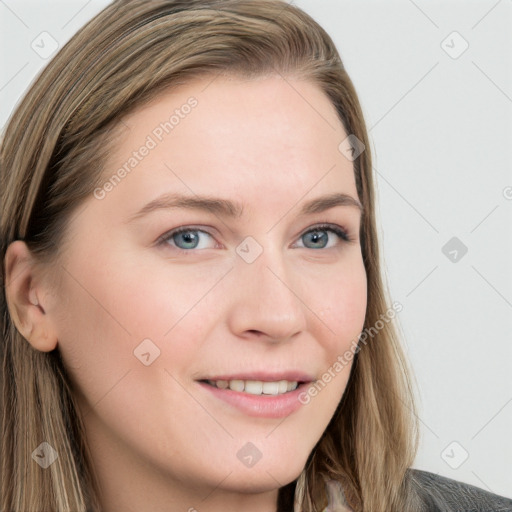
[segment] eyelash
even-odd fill
[[[344,229],[339,226],[331,224],[323,224],[316,225],[302,233],[299,237],[299,239],[309,233],[317,231],[328,231],[335,234],[344,242],[350,243],[356,240],[356,239],[350,236]],[[185,232],[198,232],[205,233],[213,238],[213,235],[207,231],[189,226],[184,226],[173,230],[162,235],[157,241],[158,246],[168,245],[168,242],[176,235]],[[197,252],[193,249],[183,249],[174,245],[170,246],[175,250],[184,253]],[[320,250],[318,249],[310,249],[313,250]],[[307,247],[302,247],[307,249]]]

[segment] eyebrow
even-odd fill
[[[240,218],[243,214],[243,205],[239,203],[226,199],[209,196],[189,195],[184,195],[173,193],[166,193],[154,199],[144,206],[136,213],[128,218],[127,224],[152,212],[165,209],[174,209],[181,208],[195,210],[201,210],[212,213],[222,217],[233,218]],[[305,203],[300,210],[299,215],[305,215],[319,213],[337,206],[345,206],[357,208],[362,215],[364,210],[362,204],[356,199],[350,195],[343,193],[334,193],[313,199]]]

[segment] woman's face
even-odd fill
[[[104,182],[70,220],[60,288],[47,312],[53,315],[58,345],[75,387],[97,471],[110,481],[123,480],[132,488],[157,481],[206,496],[211,490],[257,493],[274,490],[296,478],[333,415],[345,389],[352,364],[335,365],[362,332],[366,309],[366,275],[359,242],[360,210],[345,197],[358,201],[352,162],[338,147],[347,136],[330,102],[315,84],[273,76],[250,81],[217,77],[199,80],[160,96],[123,120],[121,134],[105,165]],[[313,380],[321,381],[315,397],[306,393]],[[343,200],[311,203],[338,193]],[[296,385],[294,381],[307,381],[289,394],[282,391]],[[203,380],[221,381],[215,389]],[[235,391],[248,379],[247,391]],[[279,395],[255,395],[262,391]],[[331,378],[321,377],[330,369]]]

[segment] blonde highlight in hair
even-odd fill
[[[368,285],[368,301],[365,328],[372,327],[389,307],[381,272],[375,214],[375,197],[369,139],[356,92],[331,38],[309,15],[281,0],[216,0],[166,1],[119,0],[112,3],[76,33],[44,69],[13,114],[5,130],[0,151],[1,220],[0,229],[2,262],[10,242],[24,239],[39,263],[57,275],[58,259],[66,244],[66,225],[71,215],[101,182],[104,163],[116,136],[120,119],[164,91],[204,76],[231,75],[250,79],[272,74],[308,80],[318,85],[332,102],[347,134],[354,134],[367,148],[353,163],[358,196],[364,208],[361,226],[361,244]],[[355,354],[348,385],[334,415],[297,480],[280,489],[278,511],[320,512],[326,505],[325,477],[341,482],[348,504],[357,512],[381,512],[413,510],[407,470],[413,462],[418,444],[418,429],[410,375],[394,322],[389,322]],[[0,296],[1,340],[1,413],[0,510],[14,512],[43,511],[100,511],[98,488],[89,457],[84,429],[58,349],[47,354],[33,349],[14,327],[4,292]],[[44,440],[54,447],[60,457],[45,471],[31,460],[31,453]],[[8,288],[2,264],[2,283]]]

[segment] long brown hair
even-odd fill
[[[348,502],[355,511],[410,511],[407,471],[414,459],[418,443],[418,428],[410,376],[394,322],[381,319],[390,306],[382,277],[374,207],[375,201],[370,146],[363,116],[356,92],[331,38],[308,14],[280,0],[119,0],[112,3],[76,33],[38,77],[12,115],[4,133],[0,151],[1,193],[0,255],[3,263],[8,244],[18,239],[26,242],[39,264],[54,268],[66,240],[66,223],[72,213],[101,184],[103,165],[120,118],[163,91],[201,76],[223,74],[250,78],[274,73],[308,80],[318,85],[332,101],[347,134],[353,134],[366,148],[353,162],[358,197],[365,208],[361,226],[361,244],[368,285],[365,331],[378,323],[385,324],[357,349],[346,390],[332,419],[311,454],[299,479],[279,490],[279,510],[290,510],[295,499],[296,510],[315,512],[326,506],[325,477],[341,482]],[[85,433],[59,351],[45,352],[34,350],[15,328],[7,304],[5,292],[0,297],[1,340],[1,399],[0,510],[5,511],[98,511],[99,503]],[[44,440],[58,448],[59,457],[46,472],[31,461],[31,452]],[[8,287],[2,263],[2,284]]]

